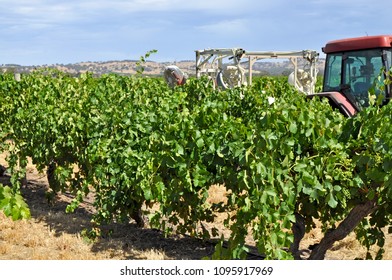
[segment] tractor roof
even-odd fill
[[[338,40],[331,41],[327,43],[325,47],[322,48],[323,52],[327,54],[330,53],[346,51],[366,49],[377,48],[390,48],[392,45],[392,35],[381,35],[377,36],[368,36]]]

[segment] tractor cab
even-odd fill
[[[383,99],[384,104],[388,102],[391,96],[391,88],[388,83],[384,83],[385,79],[389,79],[386,72],[392,67],[392,36],[367,36],[363,37],[332,41],[326,44],[322,51],[326,54],[326,58],[322,93],[313,94],[313,96],[323,96],[328,98],[332,106],[339,109],[345,115],[349,117],[354,115],[363,108],[369,106],[369,92]]]

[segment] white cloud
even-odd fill
[[[54,25],[75,24],[90,22],[101,22],[102,20],[117,21],[115,20],[127,22],[136,16],[153,17],[153,13],[160,12],[159,17],[172,15],[176,17],[181,16],[182,13],[187,14],[192,12],[192,17],[197,19],[198,15],[202,18],[202,14],[207,15],[213,19],[218,16],[227,15],[237,16],[243,13],[248,9],[258,5],[259,1],[253,0],[243,0],[240,5],[236,0],[190,0],[186,1],[180,0],[103,0],[70,0],[66,1],[44,0],[0,0],[2,11],[0,15],[1,24],[12,25],[15,30],[27,30],[40,28],[49,28]],[[233,25],[238,25],[238,22]]]
[[[7,29],[12,29],[15,31],[22,31],[26,32],[30,30],[47,29],[60,24],[66,24],[74,22],[80,18],[79,13],[75,12],[70,5],[59,2],[47,1],[41,0],[43,1],[15,1],[4,7],[0,16],[1,23],[7,26]]]
[[[87,0],[89,1],[80,1],[80,4],[77,4],[78,6],[95,10],[115,10],[125,12],[155,11],[205,11],[212,12],[217,14],[230,12],[235,13],[245,9],[254,8],[255,5],[260,6],[260,1],[254,0],[243,0],[239,2],[236,0],[190,0],[186,1],[180,0],[135,0],[131,1],[123,0],[117,0],[107,1],[101,0],[93,1]],[[268,4],[264,4],[263,6],[268,6]]]
[[[224,20],[216,22],[210,24],[202,25],[195,27],[196,29],[201,31],[204,32],[217,34],[224,35],[235,35],[242,34],[247,32],[248,25],[248,21],[245,19],[231,19],[229,20]]]
[[[0,35],[2,39],[0,58],[0,63],[17,59],[24,63],[31,61],[60,62],[87,60],[101,60],[124,57],[135,54],[135,59],[148,49],[158,49],[158,54],[153,58],[172,57],[180,59],[192,59],[194,49],[208,47],[226,47],[239,46],[255,50],[279,50],[308,48],[319,49],[328,40],[365,34],[388,33],[389,16],[392,5],[392,0],[382,4],[383,9],[379,9],[380,5],[369,5],[367,0],[300,0],[294,1],[282,0],[106,0],[0,0]],[[11,49],[15,46],[21,46],[18,54]]]
[[[72,18],[75,15],[81,15],[103,13],[110,13],[114,12],[119,13],[154,12],[154,11],[167,12],[187,12],[191,11],[198,12],[205,12],[209,14],[237,14],[253,10],[256,8],[260,10],[267,10],[271,5],[276,6],[281,0],[262,2],[258,0],[243,0],[240,2],[237,0],[190,0],[186,1],[180,0],[72,0],[64,1],[60,0],[56,1],[52,0],[33,0],[29,1],[23,0],[0,0],[0,4],[12,7],[8,9],[20,15],[24,15],[28,16],[45,14],[49,15],[65,15]]]

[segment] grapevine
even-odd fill
[[[20,179],[25,175],[26,159],[30,157],[39,170],[47,172],[51,189],[47,198],[54,199],[54,193],[67,191],[74,195],[74,201],[67,207],[67,211],[74,211],[87,194],[91,193],[95,195],[94,205],[97,211],[92,221],[96,224],[134,220],[141,226],[146,225],[141,210],[152,211],[148,206],[156,204],[159,209],[149,215],[149,224],[170,233],[174,231],[204,238],[210,238],[220,233],[215,229],[210,232],[203,229],[203,223],[213,221],[215,209],[230,213],[225,223],[232,236],[217,245],[216,258],[243,258],[247,249],[245,239],[249,232],[253,235],[259,251],[271,259],[287,259],[298,257],[293,245],[295,237],[293,227],[303,218],[305,231],[313,227],[314,219],[320,220],[326,233],[336,229],[336,224],[343,221],[356,206],[374,202],[370,219],[361,221],[355,229],[359,238],[368,249],[375,244],[382,245],[384,236],[380,233],[375,240],[371,234],[390,224],[392,210],[389,202],[391,198],[392,132],[387,120],[391,111],[390,104],[381,108],[374,106],[362,112],[354,119],[347,119],[332,109],[326,101],[308,98],[300,94],[283,79],[263,78],[256,81],[252,86],[219,91],[203,80],[190,79],[183,87],[169,88],[162,79],[138,76],[127,77],[111,74],[95,77],[89,72],[76,77],[55,70],[44,70],[24,75],[19,83],[6,75],[0,76],[1,151],[9,151],[8,169],[12,176],[12,188],[1,187],[0,198],[3,211],[18,218],[28,216],[27,207],[20,200]],[[215,184],[225,185],[228,195],[227,204],[218,206],[208,204],[208,189]],[[20,215],[9,212],[9,193],[16,198]],[[223,242],[228,241],[228,249],[222,248]]]

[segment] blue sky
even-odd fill
[[[38,65],[75,62],[137,59],[148,51],[154,49],[159,51],[149,59],[162,62],[166,61],[195,60],[195,49],[240,47],[250,51],[281,51],[313,49],[321,52],[321,48],[327,41],[349,37],[383,34],[392,34],[392,1],[345,0],[195,0],[9,0],[0,0],[0,64]]]

